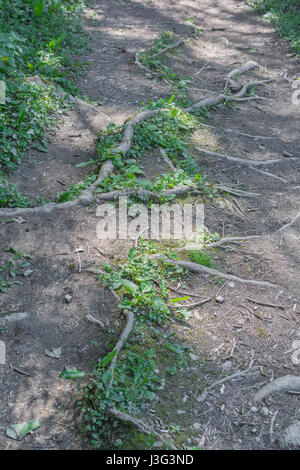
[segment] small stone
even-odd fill
[[[200,358],[196,355],[192,353],[190,353],[190,359],[194,361],[198,361],[199,359]]]
[[[269,411],[267,407],[262,407],[260,411],[261,414],[266,417],[269,415]]]
[[[251,431],[254,435],[257,431],[257,429],[256,428],[252,428]]]
[[[216,300],[216,302],[221,304],[224,303],[224,297],[223,297],[220,295],[218,295],[215,300]]]
[[[146,75],[145,73],[146,78],[152,78],[152,74],[147,72]]]
[[[201,429],[201,424],[196,422],[193,424],[194,431],[195,430],[196,431],[200,431]]]
[[[23,276],[26,277],[30,276],[32,274],[33,270],[27,269],[29,270],[25,270],[23,273]]]
[[[230,281],[228,284],[228,285],[230,288],[234,288],[236,285],[234,281]]]
[[[253,406],[252,406],[250,410],[251,412],[256,413],[258,411],[257,407]]]
[[[65,298],[66,303],[70,303],[72,300],[72,296],[70,295],[65,295],[64,300]]]
[[[185,410],[178,409],[176,412],[178,416],[179,415],[185,414]]]

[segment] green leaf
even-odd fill
[[[108,386],[112,377],[112,371],[110,370],[108,370],[104,372],[102,376],[102,380],[103,382],[106,387]]]
[[[96,162],[95,161],[94,159],[90,159],[90,160],[86,162],[82,162],[76,165],[77,168],[83,168]]]
[[[34,8],[34,13],[36,17],[38,17],[42,15],[44,11],[45,3],[44,5],[44,0],[39,0],[35,3]]]
[[[176,298],[172,299],[172,302],[175,303],[177,302],[186,300],[190,298],[190,296],[186,296],[181,298]]]
[[[6,428],[6,435],[11,438],[18,440],[20,440],[29,433],[38,428],[41,424],[39,420],[40,419],[34,419],[32,420],[18,424],[14,424]]]
[[[111,351],[102,359],[99,365],[101,366],[99,367],[106,367],[112,360],[115,356],[117,351]]]
[[[77,378],[80,378],[85,376],[85,372],[75,369],[66,369],[66,368],[60,373],[59,377],[61,378],[73,380]]]
[[[122,279],[121,282],[121,284],[131,295],[136,296],[138,293],[139,289],[137,285],[130,281],[126,279]]]

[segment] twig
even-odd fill
[[[279,410],[276,410],[276,411],[273,415],[271,419],[270,426],[270,433],[269,431],[271,442],[273,442],[273,429],[275,420]]]
[[[86,319],[90,322],[98,325],[103,328],[105,328],[105,327],[104,323],[99,320],[95,318],[90,314],[88,314],[87,316],[86,314]]]
[[[266,160],[252,160],[229,156],[228,155],[215,152],[207,150],[203,148],[197,147],[197,150],[209,156],[211,156],[225,159],[231,161],[233,161],[240,164],[249,166],[249,167],[262,165],[263,166],[267,166],[272,165],[278,163],[287,162],[287,159],[285,158]],[[295,157],[292,158],[288,160],[299,160]]]
[[[204,299],[195,303],[186,305],[178,305],[171,306],[171,308],[175,308],[179,307],[184,308],[194,308],[198,306],[202,305],[212,300],[212,298],[210,297],[205,299]]]
[[[272,307],[275,308],[286,309],[290,306],[286,306],[278,304],[274,304],[263,301],[258,300],[247,297],[246,298],[247,300],[253,303],[260,305]]]
[[[210,390],[216,386],[229,380],[232,380],[233,378],[242,376],[248,373],[251,368],[252,368],[254,361],[254,350],[252,350],[252,355],[248,368],[242,371],[239,371],[231,375],[217,381],[212,384],[205,389],[200,397],[197,397],[197,401],[203,401],[206,397],[206,393]]]

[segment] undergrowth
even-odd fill
[[[28,205],[25,198],[15,191],[13,186],[8,185],[5,174],[15,169],[26,149],[33,144],[39,151],[46,152],[48,143],[44,137],[45,130],[54,123],[53,113],[58,114],[66,105],[63,99],[54,94],[54,85],[59,85],[67,92],[76,95],[78,91],[73,84],[73,78],[87,66],[74,56],[88,50],[86,37],[81,26],[81,17],[84,4],[82,0],[17,0],[13,2],[6,0],[0,0],[0,82],[5,88],[5,96],[1,99],[0,110],[0,135],[1,139],[0,148],[0,207],[11,207]],[[44,81],[45,87],[38,80]],[[5,196],[6,189],[10,194]]]
[[[181,278],[186,270],[182,268],[151,259],[150,255],[158,252],[154,244],[148,241],[142,241],[140,248],[130,248],[128,258],[115,265],[103,264],[104,272],[99,278],[107,288],[115,290],[121,299],[119,308],[130,310],[134,313],[135,319],[134,329],[118,357],[114,372],[113,389],[108,388],[112,375],[111,371],[107,368],[114,356],[114,352],[109,352],[105,357],[100,359],[95,363],[90,383],[80,391],[82,397],[79,402],[84,412],[84,430],[90,434],[92,444],[99,449],[106,443],[113,447],[116,439],[116,427],[106,412],[108,408],[114,408],[136,416],[146,409],[149,403],[154,400],[158,392],[164,388],[167,376],[176,374],[179,368],[185,367],[189,360],[189,349],[168,339],[173,335],[164,335],[156,329],[176,318],[180,320],[190,313],[181,307],[176,307],[176,303],[182,299],[169,300],[167,283]],[[71,378],[81,377],[82,371],[72,371],[64,370],[60,377]],[[164,368],[160,367],[163,355]],[[150,438],[153,446],[155,440]]]
[[[248,3],[269,22],[274,25],[278,32],[288,39],[291,44],[292,48],[296,51],[299,56],[300,52],[300,7],[299,0],[250,0]]]

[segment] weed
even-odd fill
[[[216,265],[215,265],[210,256],[206,252],[202,251],[198,250],[200,251],[189,251],[189,255],[192,261],[196,262],[197,263],[210,268],[217,269]]]
[[[0,292],[6,292],[8,288],[13,287],[11,286],[22,283],[15,277],[23,275],[24,269],[30,267],[30,262],[31,256],[18,251],[14,247],[10,247],[4,251],[14,254],[5,264],[0,265]]]

